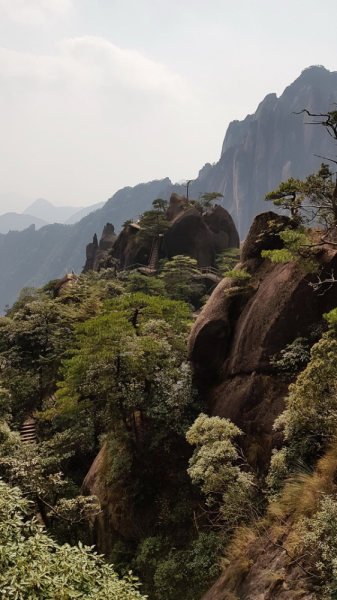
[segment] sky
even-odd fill
[[[335,33],[336,4],[333,0],[45,0],[0,0],[0,213],[24,210],[29,203],[41,197],[57,205],[84,206],[107,200],[120,188],[169,176],[172,181],[195,178],[203,164],[219,160],[223,139],[229,122],[254,112],[267,93],[276,92],[278,96],[309,65],[320,64],[333,71],[337,70],[337,39]]]

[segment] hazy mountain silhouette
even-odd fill
[[[43,220],[48,223],[64,223],[67,219],[71,218],[74,214],[82,210],[82,207],[77,207],[65,206],[63,207],[55,206],[47,200],[40,198],[36,200],[23,211],[23,214],[29,214],[39,218]]]
[[[0,233],[5,234],[11,231],[21,231],[34,224],[37,230],[48,223],[43,220],[28,214],[20,214],[13,212],[8,212],[0,216]]]
[[[65,224],[74,224],[81,220],[84,217],[90,213],[103,207],[105,203],[106,202],[101,202],[84,208],[75,213],[69,218],[65,221]]]

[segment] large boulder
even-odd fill
[[[173,194],[170,200],[170,204],[167,212],[171,225],[164,238],[163,250],[169,259],[176,255],[186,255],[196,260],[199,267],[214,266],[215,256],[232,247],[238,248],[240,244],[238,234],[234,223],[228,212],[222,207],[217,205],[208,213],[203,214],[200,205],[192,199],[189,203],[190,208],[183,207],[187,202],[186,198]]]
[[[189,356],[194,368],[195,381],[212,414],[230,419],[246,433],[244,445],[255,449],[254,463],[265,470],[271,450],[280,438],[280,434],[275,434],[272,427],[275,419],[283,409],[289,382],[279,377],[271,363],[271,358],[278,354],[298,337],[307,337],[314,326],[323,322],[322,315],[337,305],[337,286],[327,287],[324,294],[315,292],[308,284],[317,276],[308,274],[294,261],[283,264],[274,264],[268,259],[262,259],[263,239],[268,250],[279,246],[280,238],[272,231],[288,224],[284,217],[268,213],[256,217],[242,251],[243,261],[237,268],[245,268],[252,275],[245,286],[236,286],[234,281],[225,278],[217,287],[194,324],[189,339]],[[322,269],[327,273],[337,267],[337,251],[332,245],[318,246],[319,258]],[[271,225],[271,233],[265,230],[269,221]]]
[[[194,208],[189,208],[175,219],[166,234],[164,240],[164,247],[165,253],[169,259],[177,255],[186,255],[196,260],[199,267],[208,266],[213,265],[216,253],[214,245],[212,243],[209,229],[202,218],[199,211]]]
[[[180,195],[176,193],[172,193],[170,197],[170,199],[167,211],[167,217],[169,221],[173,221],[176,217],[184,211],[184,206],[188,205],[187,204],[187,198],[184,196]]]
[[[212,211],[204,216],[204,221],[212,232],[213,234],[212,238],[217,248],[217,252],[219,253],[229,247],[232,248],[238,248],[240,245],[240,241],[238,233],[233,220],[228,211],[219,205],[215,205]]]

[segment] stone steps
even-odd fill
[[[24,422],[20,430],[20,435],[21,441],[24,445],[25,444],[37,443],[36,422],[35,421],[32,417],[28,417]]]

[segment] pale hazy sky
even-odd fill
[[[105,200],[122,187],[169,176],[173,181],[195,177],[204,163],[218,161],[224,135],[229,122],[253,112],[266,93],[275,92],[279,94],[308,66],[319,63],[331,70],[337,70],[337,40],[335,30],[337,8],[334,0],[5,0],[0,0],[0,212],[23,210],[30,201],[42,196],[58,205],[84,206]]]

